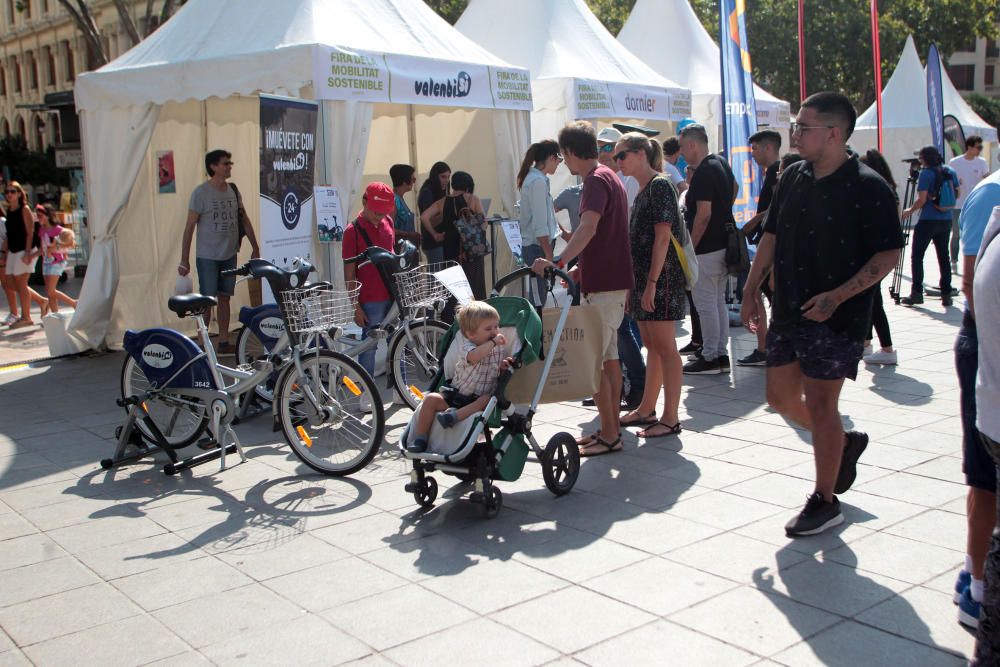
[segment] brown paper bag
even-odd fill
[[[252,279],[247,281],[250,304],[253,308],[262,305],[262,287],[260,279]]]
[[[571,307],[545,384],[540,403],[550,403],[573,400],[591,396],[596,393],[600,385],[605,339],[609,331],[602,321],[602,304]],[[545,362],[542,358],[534,363],[517,370],[508,386],[506,395],[514,404],[529,404],[534,396]],[[543,309],[543,348],[546,355],[550,354],[551,339],[561,312],[559,308]]]

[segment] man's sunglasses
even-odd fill
[[[615,146],[614,144],[604,144],[599,147],[600,152],[605,153],[613,153]]]

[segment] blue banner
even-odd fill
[[[757,130],[756,112],[745,20],[745,0],[720,0],[720,55],[722,90],[723,132],[725,153],[739,184],[739,190],[732,210],[738,227],[742,227],[755,213],[762,180],[760,169],[751,157],[749,139]]]
[[[930,47],[927,62],[926,73],[927,103],[933,142],[942,156],[945,157],[944,136],[944,120],[942,87],[941,62],[936,45],[932,43]]]

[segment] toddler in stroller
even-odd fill
[[[504,356],[506,338],[500,331],[500,316],[496,309],[486,302],[472,301],[460,308],[457,314],[459,333],[455,344],[459,346],[459,354],[454,375],[448,384],[441,386],[440,391],[425,396],[422,409],[414,427],[414,431],[406,449],[414,454],[427,451],[429,433],[435,417],[444,428],[448,428],[485,409],[495,389],[500,374],[514,364],[513,356]]]

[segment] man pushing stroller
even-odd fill
[[[513,364],[513,356],[504,356],[506,339],[500,331],[500,315],[494,307],[482,301],[472,301],[458,309],[457,318],[460,332],[458,341],[460,353],[454,376],[449,384],[442,386],[440,393],[430,393],[424,399],[413,437],[407,447],[408,452],[419,453],[427,450],[430,430],[435,417],[443,428],[450,428],[476,413],[485,409],[496,387],[499,375]]]

